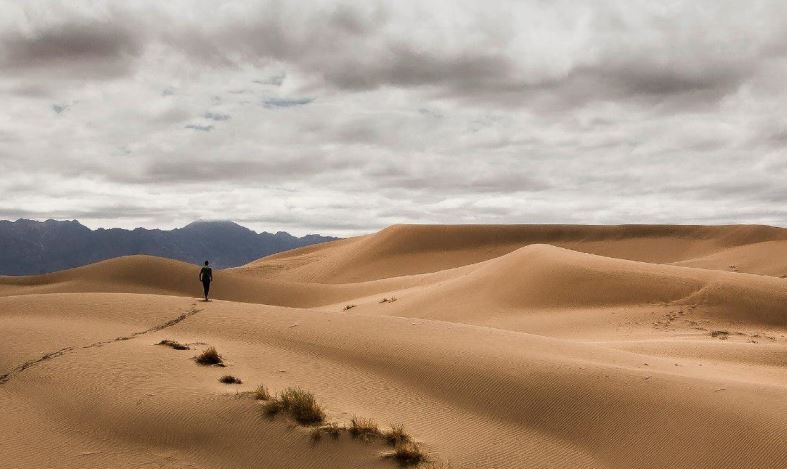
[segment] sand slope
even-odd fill
[[[251,263],[236,270],[253,272],[265,277],[332,283],[353,282],[436,271],[470,264],[498,257],[530,244],[548,244],[583,252],[618,258],[656,263],[680,262],[720,253],[731,248],[769,242],[787,251],[787,229],[762,226],[677,226],[655,225],[593,226],[560,225],[395,225],[373,235],[338,241],[277,254]],[[732,251],[720,265],[726,270],[728,265],[739,264],[750,269],[745,272],[762,273],[761,269],[787,274],[787,259],[771,260],[764,264],[739,262]]]
[[[376,234],[278,254],[240,268],[216,272],[215,302],[198,302],[197,266],[146,256],[122,258],[44,276],[0,279],[0,332],[6,339],[0,351],[0,393],[3,467],[397,467],[382,457],[386,445],[360,443],[348,437],[312,444],[307,430],[283,419],[262,419],[258,404],[242,393],[264,382],[273,392],[299,385],[315,393],[331,420],[345,424],[354,414],[374,418],[382,425],[401,422],[432,455],[456,468],[583,467],[787,467],[787,337],[787,281],[777,275],[787,263],[777,258],[787,244],[785,230],[767,227],[571,226],[395,226]],[[226,357],[227,368],[199,368],[190,357],[212,344]],[[190,344],[194,350],[177,351],[154,344],[166,337]],[[227,372],[243,378],[243,385],[229,386],[216,381]]]
[[[202,295],[202,287],[198,280],[199,269],[192,265],[179,261],[149,256],[138,255],[117,258],[82,267],[45,275],[25,277],[0,277],[0,295],[22,295],[52,293],[95,292],[117,292],[171,295],[192,297]],[[211,297],[236,301],[293,306],[317,306],[359,296],[419,284],[415,279],[395,279],[344,285],[307,283],[266,279],[236,271],[229,270],[217,275],[211,287]]]

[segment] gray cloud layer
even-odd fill
[[[109,22],[71,18],[62,23],[35,28],[31,31],[11,30],[0,36],[0,69],[6,73],[23,75],[32,71],[38,71],[45,74],[53,74],[52,78],[107,78],[127,75],[132,72],[133,61],[142,51],[143,45],[133,32],[125,29],[126,25]]]
[[[233,218],[263,229],[320,230],[343,234],[367,231],[395,222],[753,222],[787,225],[787,209],[781,208],[787,171],[784,80],[787,76],[787,4],[776,1],[687,1],[604,0],[591,2],[497,1],[363,2],[313,1],[23,2],[0,1],[0,93],[5,104],[0,114],[0,216],[80,217],[93,226],[176,225],[194,218]]]

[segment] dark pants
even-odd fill
[[[209,291],[210,287],[210,281],[203,281],[202,283],[203,285],[205,299],[206,297],[207,299]]]

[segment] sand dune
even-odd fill
[[[330,420],[345,425],[354,414],[373,418],[381,424],[402,423],[435,461],[450,461],[453,468],[586,467],[787,467],[787,337],[787,280],[778,277],[787,269],[787,230],[757,226],[394,226],[379,233],[276,254],[237,269],[216,272],[215,301],[200,302],[196,266],[148,256],[131,256],[44,276],[0,278],[0,331],[6,339],[0,351],[0,402],[4,411],[0,449],[4,467],[346,467],[397,467],[381,456],[389,449],[382,442],[363,444],[346,436],[313,444],[308,430],[282,417],[269,421],[246,392],[263,383],[275,392],[296,385],[314,392]],[[226,359],[227,368],[199,367],[191,358],[208,345],[216,346]],[[167,337],[192,346],[192,350],[178,351],[153,344]],[[241,386],[218,383],[218,377],[229,372],[243,379]]]
[[[787,276],[787,243],[780,241],[766,241],[727,248],[705,256],[683,260],[674,264],[679,265],[719,270],[724,270],[755,273],[783,278]]]
[[[725,271],[731,263],[739,263],[742,271],[756,273],[770,272],[787,274],[787,258],[749,258],[750,262],[738,260],[731,248],[749,246],[769,242],[771,247],[787,252],[787,229],[762,226],[677,226],[655,225],[600,226],[552,225],[454,225],[444,226],[422,225],[395,225],[376,234],[299,249],[264,258],[235,270],[255,273],[263,277],[327,283],[353,282],[430,272],[467,265],[498,257],[530,244],[547,244],[598,255],[656,263],[672,263],[688,261],[716,254],[724,261],[712,265]]]
[[[408,315],[408,310],[417,316],[445,320],[486,324],[491,317],[505,315],[519,317],[533,313],[539,314],[556,312],[671,304],[678,305],[701,305],[702,310],[718,319],[744,321],[750,324],[787,326],[787,281],[768,277],[653,264],[596,256],[547,245],[531,245],[508,254],[467,268],[456,269],[453,276],[437,283],[412,288],[401,292],[402,299],[386,307],[389,314]],[[365,300],[375,306],[377,298],[371,297]]]
[[[171,295],[192,297],[201,295],[201,286],[198,281],[199,270],[192,265],[180,261],[140,255],[117,258],[82,267],[45,275],[24,277],[0,277],[0,294],[7,296],[50,293],[101,292],[117,292]],[[218,299],[299,307],[317,306],[365,295],[419,284],[417,280],[404,278],[344,285],[308,283],[267,279],[230,269],[219,274],[211,288],[211,296]]]

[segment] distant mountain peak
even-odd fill
[[[219,220],[221,219],[214,220],[206,219],[208,220],[200,219],[192,222],[184,226],[184,228],[195,226],[203,226],[207,225],[220,226],[242,226],[235,222],[230,220]]]
[[[258,234],[250,229],[232,221],[222,220],[200,220],[189,223],[179,230],[184,231],[198,233],[229,233]]]
[[[278,252],[336,239],[328,236],[312,235],[297,237],[281,231],[274,235],[266,232],[258,233],[232,221],[226,220],[198,220],[178,229],[166,230],[139,228],[131,230],[116,228],[92,230],[75,220],[65,221],[52,220],[40,221],[20,219],[14,222],[0,220],[0,275],[24,275],[45,273],[79,266],[115,257],[139,254],[146,254],[196,263],[209,259],[216,268],[236,267]]]

